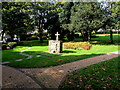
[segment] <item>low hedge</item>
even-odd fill
[[[9,48],[10,46],[10,49],[14,48],[18,45],[17,44],[16,42],[8,42],[7,44]]]
[[[25,40],[29,41],[34,40],[38,40],[38,37],[29,37]]]
[[[6,43],[2,44],[2,50],[7,50],[8,48],[11,49],[15,48],[17,45],[17,43],[15,42],[7,42],[9,43],[4,44]]]
[[[92,45],[88,43],[75,42],[74,43],[70,42],[68,43],[63,43],[63,47],[66,49],[78,49],[83,48],[81,49],[89,50],[90,49]]]

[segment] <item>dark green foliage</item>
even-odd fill
[[[79,38],[80,37],[79,34],[74,34],[75,39],[76,38]]]
[[[70,11],[72,6],[74,5],[73,2],[65,2],[62,7],[63,8],[62,12],[59,13],[59,20],[60,22],[63,26],[61,27],[65,27],[64,26],[65,24],[69,24],[70,22],[70,18],[71,12]],[[64,29],[65,29],[66,28],[64,28]]]
[[[16,47],[17,45],[17,43],[15,42],[8,42],[7,44],[10,49],[12,49]]]
[[[67,36],[67,38],[70,42],[71,41],[74,39],[74,34],[72,30],[71,32],[67,29],[69,28],[65,28],[68,26],[66,25],[70,23],[70,21],[71,11],[70,11],[73,5],[74,5],[73,2],[67,2],[63,3],[63,7],[62,5],[63,10],[59,13],[59,19],[61,30],[61,37]]]
[[[86,2],[83,2],[79,3],[74,3],[74,5],[71,10],[71,15],[70,19],[71,23],[69,24],[68,25],[69,30],[76,32],[80,32],[82,34],[83,40],[87,41],[90,40],[91,40],[91,32],[94,30],[98,30],[101,26],[103,23],[102,24],[103,19],[102,21],[103,12],[100,7],[100,4],[96,2],[88,2],[90,3]]]
[[[20,46],[44,46],[48,45],[47,41],[44,41],[44,43],[40,43],[39,40],[32,40],[28,41],[20,41],[16,43]]]
[[[55,33],[58,32],[60,33],[60,40],[64,40],[62,39],[67,36],[67,39],[71,41],[72,39],[76,38],[74,35],[75,32],[80,32],[82,35],[83,40],[86,41],[91,40],[92,32],[92,31],[96,31],[100,28],[107,29],[119,29],[120,20],[119,19],[119,9],[120,3],[118,2],[109,3],[108,5],[112,7],[110,9],[109,7],[104,9],[100,7],[100,3],[96,2],[58,2],[54,3],[46,2],[31,2],[33,3],[27,2],[3,2],[2,5],[2,20],[3,20],[2,24],[3,28],[2,37],[3,39],[3,35],[6,31],[13,39],[14,34],[19,35],[21,40],[26,40],[27,36],[27,32],[32,31],[34,30],[34,26],[37,26],[38,32],[38,37],[40,37],[40,42],[43,42],[44,39],[49,39],[47,38],[54,39],[55,39]],[[47,29],[49,37],[45,37],[43,34],[43,30],[44,30]],[[112,31],[111,33],[111,43],[112,41]],[[107,15],[106,12],[112,14]]]
[[[8,33],[11,37],[12,38],[13,38],[15,34],[21,36],[21,35],[26,33],[28,30],[32,28],[32,20],[30,18],[29,13],[30,9],[29,11],[28,6],[29,6],[28,3],[23,2],[17,3],[19,2],[3,2],[2,5],[2,22],[3,20],[2,24],[3,28],[3,33],[8,32]]]
[[[2,44],[2,50],[7,50],[8,48],[11,49],[15,48],[17,45],[17,43],[15,42],[9,42],[5,44]]]
[[[74,39],[74,33],[72,32],[68,33],[67,34],[67,38],[69,41],[73,41]]]
[[[33,40],[38,40],[38,38],[36,37],[29,37],[25,39],[28,41]]]
[[[97,2],[78,2],[80,3],[74,2],[76,3],[70,2],[66,2],[68,3],[64,3],[63,7],[63,11],[59,14],[59,19],[61,20],[59,20],[61,24],[61,26],[64,30],[62,31],[67,30],[68,30],[73,33],[76,32],[80,32],[82,35],[83,40],[86,41],[91,40],[92,33],[91,33],[94,29],[95,31],[98,30],[103,24],[103,15],[104,15],[103,11],[100,7],[100,4]]]
[[[23,41],[18,41],[17,44],[19,46],[24,46]]]
[[[119,30],[120,26],[120,20],[119,16],[120,12],[119,14],[120,10],[120,2],[107,2],[108,5],[104,8],[103,9],[105,10],[104,15],[105,13],[104,17],[104,21],[105,21],[102,27],[100,28],[103,28],[105,31],[105,29],[109,29],[110,31],[109,30],[110,36],[110,40],[111,44],[115,43],[113,41],[113,33],[112,29],[114,29]]]

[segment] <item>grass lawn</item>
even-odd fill
[[[11,60],[12,62],[8,64],[7,65],[15,67],[45,67],[50,66],[57,65],[65,63],[73,62],[74,61],[83,59],[88,58],[90,57],[99,55],[114,51],[117,51],[118,50],[118,46],[112,45],[93,45],[91,49],[89,50],[85,50],[81,49],[79,50],[67,49],[63,49],[63,54],[61,55],[52,54],[46,53],[43,51],[48,51],[48,46],[32,46],[31,49],[29,49],[23,53],[25,53],[33,56],[33,58],[31,59],[27,59],[23,57],[23,61],[14,61],[15,59],[19,59],[21,57],[22,59],[21,55],[19,55],[18,51],[21,51],[20,47],[18,47],[12,50],[7,50],[3,51],[3,61],[9,61]],[[21,46],[21,48],[26,48],[25,46]],[[40,54],[41,56],[39,57],[35,57]],[[7,57],[8,56],[10,57]]]
[[[94,36],[97,36],[97,38],[92,38],[91,41],[92,44],[103,44],[103,45],[111,43],[110,42],[110,36],[105,36],[105,34],[97,34]],[[120,34],[113,34],[113,39],[114,43],[120,43],[120,39],[118,38],[120,38]],[[83,40],[82,38],[77,38],[73,40],[75,41],[74,42],[84,41]],[[109,34],[108,33],[108,35],[109,35]]]
[[[21,46],[17,46],[17,48],[11,49],[10,50],[6,50],[2,51],[2,60],[3,62],[8,61],[13,61],[17,59],[25,58],[25,56],[19,54],[19,51],[21,51],[28,48],[29,47],[23,46],[25,47]]]
[[[104,34],[97,34],[95,35],[99,37],[97,38],[92,38],[92,41],[95,41],[95,43],[102,44],[109,44],[110,42],[110,36],[104,36]],[[119,34],[113,34],[113,39],[114,43],[120,43],[120,38],[119,40],[120,36]],[[108,35],[109,35],[109,34],[108,33]]]
[[[5,61],[9,61],[11,62],[7,64],[7,65],[18,68],[25,67],[45,67],[57,65],[71,62],[78,60],[79,60],[95,56],[111,52],[116,51],[119,49],[120,50],[117,45],[97,44],[93,44],[91,49],[89,50],[85,50],[81,49],[79,50],[67,49],[63,49],[63,54],[59,55],[46,53],[43,51],[48,51],[48,47],[47,43],[40,44],[38,40],[33,40],[35,41],[22,41],[22,43],[20,43],[24,46],[17,46],[16,48],[9,50],[3,50],[2,53],[2,59],[3,63]],[[24,53],[31,55],[32,55],[33,58],[31,59],[26,59],[26,57],[22,55],[19,54],[19,52],[27,48],[28,48],[31,47],[31,49],[26,50]],[[109,41],[108,38],[109,37],[103,36],[101,40],[101,37],[95,38],[96,39],[100,39],[96,41],[103,40],[104,42],[104,38],[106,41]],[[22,59],[20,58],[24,59],[21,61],[14,61],[17,59]],[[36,56],[40,55],[42,56],[38,57]],[[116,38],[117,40],[117,37]]]
[[[120,65],[117,64],[120,64],[120,56],[116,58],[114,58],[112,59],[107,61],[101,62],[97,64],[92,65],[82,69],[76,71],[71,73],[67,76],[65,81],[64,82],[60,87],[61,88],[85,88],[83,89],[88,88],[92,89],[103,88],[111,88],[109,89],[116,88],[120,88],[120,83],[117,81],[120,80],[119,70],[120,66]]]

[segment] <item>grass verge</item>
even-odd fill
[[[120,65],[117,64],[120,64],[120,56],[116,58],[114,58],[112,59],[107,61],[101,62],[97,64],[92,65],[82,69],[76,71],[71,73],[67,76],[65,81],[64,82],[60,87],[61,88],[85,88],[83,89],[88,88],[92,89],[103,88],[120,88],[120,83],[118,82],[120,79],[119,71]]]
[[[80,60],[91,57],[107,53],[111,52],[116,51],[118,50],[118,46],[110,45],[93,45],[91,49],[89,50],[85,50],[81,49],[79,50],[67,49],[63,49],[63,54],[59,55],[46,53],[43,51],[48,51],[48,46],[32,46],[31,49],[29,49],[23,52],[30,55],[32,55],[32,58],[30,59],[23,58],[23,60],[18,62],[19,61],[13,61],[19,57],[20,59],[20,57],[16,52],[20,51],[20,48],[17,47],[16,49],[5,51],[3,51],[3,61],[7,61],[12,60],[12,62],[7,64],[7,65],[18,68],[27,67],[45,67],[58,65],[66,63],[73,62],[79,60]],[[21,48],[26,48],[23,46],[21,46]],[[9,56],[10,55],[12,56]],[[7,57],[8,56],[10,57]],[[40,57],[37,57],[38,56]]]

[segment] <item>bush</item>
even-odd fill
[[[91,36],[91,38],[98,38],[98,36]]]
[[[69,34],[68,33],[67,38],[69,41],[73,41],[74,39],[74,35],[73,34]]]
[[[74,34],[75,39],[76,38],[79,38],[79,34]]]
[[[2,44],[2,50],[7,50],[7,44]]]
[[[38,38],[36,37],[29,37],[25,39],[28,41],[33,40],[38,40]]]
[[[10,49],[14,48],[18,45],[17,44],[16,42],[8,42],[8,47],[10,47]]]
[[[7,42],[12,42],[12,39],[11,38],[7,38]]]
[[[42,39],[43,38],[45,41],[48,37],[48,33],[43,33]]]
[[[22,46],[38,46],[43,45],[41,46],[46,45],[48,44],[46,43],[40,43],[40,41],[38,40],[33,40],[29,41],[21,41],[17,42],[17,45]]]
[[[92,45],[88,43],[83,43],[79,42],[73,43],[69,42],[71,43],[63,43],[63,47],[66,49],[78,49],[83,48],[81,49],[89,50],[90,49]]]
[[[19,46],[24,46],[23,41],[18,41],[17,44]]]

